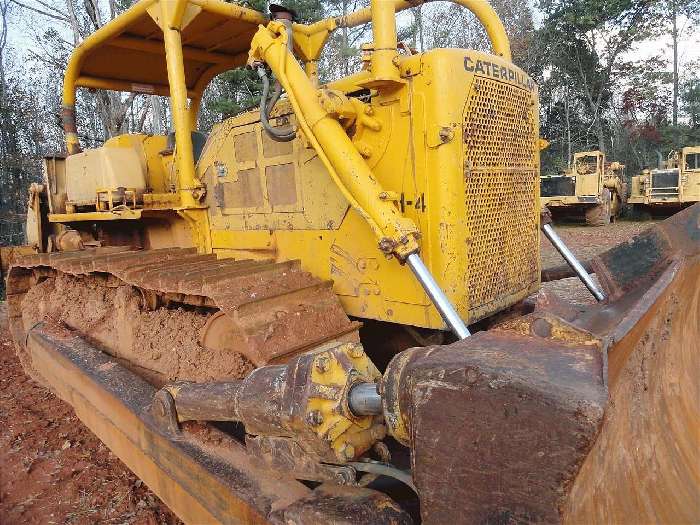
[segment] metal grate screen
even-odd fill
[[[480,308],[479,317],[483,317],[498,310],[503,300],[528,288],[539,279],[539,252],[537,183],[539,183],[537,142],[538,134],[535,96],[530,92],[498,81],[475,77],[472,94],[465,108],[464,123],[465,188],[470,238],[468,245],[469,267],[468,284],[470,310]]]
[[[652,193],[677,193],[679,184],[679,169],[672,169],[670,170],[660,170],[652,172]]]

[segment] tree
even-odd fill
[[[662,18],[670,21],[670,31],[672,43],[672,77],[673,93],[672,122],[673,126],[678,126],[679,106],[679,89],[680,85],[679,64],[679,44],[682,39],[688,33],[692,33],[700,21],[700,0],[665,0],[661,3],[660,10]],[[662,26],[662,32],[667,31],[667,27]],[[685,23],[681,23],[682,18]]]
[[[550,52],[549,60],[553,67],[559,69],[572,80],[572,84],[583,96],[586,102],[592,128],[596,135],[598,149],[605,151],[607,147],[604,113],[613,93],[617,70],[624,53],[630,51],[635,43],[649,36],[652,27],[655,3],[644,0],[540,0],[539,8],[548,15],[544,22],[542,32],[542,42]]]
[[[11,51],[8,46],[8,22],[11,12],[10,0],[0,0],[0,245],[23,243],[23,229],[27,198],[27,189],[30,183],[39,179],[39,171],[35,161],[43,139],[40,124],[41,105],[31,85],[26,85],[23,76],[15,66]]]

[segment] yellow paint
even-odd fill
[[[84,59],[112,40],[114,49],[165,57],[168,77],[151,79],[153,87],[170,94],[178,146],[174,156],[163,152],[165,137],[144,139],[128,147],[141,147],[146,159],[147,192],[138,206],[145,212],[172,209],[179,223],[187,223],[197,249],[227,257],[285,260],[299,259],[304,268],[321,278],[333,280],[335,289],[350,316],[441,329],[445,325],[411,272],[399,260],[417,250],[467,323],[495,313],[534,292],[539,285],[538,198],[539,150],[536,87],[524,73],[510,62],[510,47],[502,24],[486,1],[474,0],[455,1],[472,10],[485,25],[496,56],[465,50],[435,50],[415,56],[397,55],[393,14],[417,2],[373,2],[373,7],[341,18],[294,26],[295,51],[304,62],[304,69],[287,51],[285,26],[275,22],[260,26],[251,43],[250,60],[266,61],[289,94],[276,108],[273,123],[298,127],[298,138],[287,146],[272,142],[262,130],[255,110],[216,125],[196,166],[192,155],[190,131],[195,128],[202,92],[214,75],[246,60],[241,50],[205,50],[183,45],[183,36],[202,15],[218,21],[235,20],[242,32],[267,22],[258,12],[218,0],[150,1],[136,5],[100,31],[101,38],[90,40],[82,60],[71,59],[64,102],[73,102]],[[368,69],[318,89],[315,62],[333,29],[375,21]],[[163,33],[164,46],[162,54],[150,43],[122,35],[127,27],[151,19]],[[129,84],[146,78],[145,62],[136,61],[126,72],[122,61],[100,81],[106,87],[116,77]],[[364,86],[374,89],[370,103],[346,96]],[[194,59],[206,64],[196,75],[189,66]],[[109,149],[131,139],[117,139],[103,147]]]
[[[503,83],[480,77],[479,94],[471,89],[476,76],[464,69],[465,55],[474,63],[487,60],[509,68],[509,63],[480,53],[451,50],[437,50],[402,61],[400,71],[407,84],[397,92],[376,95],[370,105],[372,117],[382,124],[377,130],[367,127],[351,136],[355,147],[360,142],[371,151],[365,161],[386,194],[385,202],[400,209],[403,196],[403,216],[411,219],[420,231],[422,255],[465,319],[474,320],[491,314],[531,294],[538,287],[537,178],[539,170],[536,94],[515,81]],[[198,167],[198,175],[205,180],[216,253],[241,258],[252,257],[301,260],[303,268],[324,279],[331,279],[346,311],[354,316],[428,327],[443,327],[443,322],[408,268],[379,252],[373,230],[337,188],[315,151],[305,146],[304,136],[293,141],[293,155],[266,154],[262,142],[264,135],[254,111],[220,123],[213,131]],[[484,164],[484,159],[473,155],[464,140],[464,119],[479,123],[492,108],[484,106],[480,93],[498,99],[494,109],[526,116],[528,125],[517,154],[528,157],[517,164],[504,164],[501,157],[494,166],[473,167],[473,180],[498,185],[491,187],[489,200],[475,193],[472,200],[479,208],[471,211],[475,219],[469,222],[465,191],[481,188],[481,182],[465,185],[465,159]],[[300,199],[294,212],[277,212],[268,207],[265,167],[293,160]],[[216,184],[237,179],[254,165],[264,205],[256,209],[220,207],[216,202]],[[258,150],[253,152],[236,138],[253,133]],[[493,126],[494,136],[483,136],[483,141],[499,140],[509,130]],[[518,181],[517,192],[529,185],[514,208],[513,180]],[[227,164],[220,182],[214,175],[216,162]],[[471,224],[487,228],[472,233],[469,229]],[[493,242],[489,242],[491,231],[498,232]],[[482,302],[471,303],[470,296]],[[481,151],[478,143],[471,149]]]
[[[628,202],[632,204],[640,204],[652,206],[662,204],[679,204],[700,202],[700,146],[691,146],[672,153],[664,164],[663,169],[679,169],[679,182],[677,191],[652,192],[652,178],[656,170],[644,170],[641,174],[632,177],[631,192]]]
[[[510,43],[504,26],[494,9],[486,0],[448,0],[454,3],[460,5],[471,11],[482,24],[490,40],[494,54],[505,59],[510,62],[511,58]],[[353,27],[370,22],[373,16],[371,8],[365,8],[338,19],[338,27]],[[430,0],[382,0],[382,3],[389,4],[393,3],[394,11],[398,12],[415,7]],[[324,20],[310,26],[310,31],[321,30],[328,22]]]
[[[306,415],[316,413],[320,415],[320,424],[314,426],[317,435],[328,442],[335,453],[338,461],[342,463],[349,460],[354,460],[370,448],[375,442],[384,437],[385,431],[383,425],[377,425],[374,416],[359,416],[349,417],[343,407],[346,397],[343,393],[349,389],[350,384],[379,381],[381,374],[366,354],[359,343],[347,343],[343,344],[331,343],[332,348],[318,352],[315,357],[310,379],[313,386],[305,410]],[[329,395],[318,395],[326,390]]]
[[[410,219],[403,217],[394,206],[379,199],[383,189],[374,176],[371,170],[338,121],[330,116],[319,101],[317,91],[294,57],[287,52],[285,28],[281,23],[269,23],[268,29],[261,28],[251,43],[251,60],[264,60],[269,65],[286,90],[292,104],[297,121],[336,184],[354,209],[363,216],[380,242],[387,242],[387,252],[394,252],[404,257],[418,250],[415,226]]]
[[[626,192],[623,188],[624,172],[625,166],[618,162],[606,163],[606,156],[603,152],[597,150],[575,153],[572,168],[566,172],[563,176],[574,178],[575,182],[574,195],[541,196],[541,207],[555,207],[575,205],[583,203],[592,204],[600,204],[602,200],[602,193],[604,188],[609,188],[614,195],[622,195]]]
[[[54,214],[49,214],[49,221],[53,223],[84,222],[104,221],[125,220],[139,220],[142,216],[141,210],[124,210],[117,212],[84,212],[76,213]]]

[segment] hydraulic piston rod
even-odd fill
[[[382,404],[381,397],[378,391],[376,383],[359,383],[350,390],[348,397],[348,405],[353,414],[357,416],[376,415],[382,414]]]
[[[461,339],[465,339],[471,335],[467,327],[448,298],[435,280],[430,272],[423,262],[421,258],[416,252],[407,257],[407,263],[442,317],[451,331]]]
[[[543,232],[557,250],[592,294],[596,300],[600,302],[606,299],[605,293],[600,288],[573,253],[566,245],[556,232],[550,223],[543,223],[542,228]]]

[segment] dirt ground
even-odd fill
[[[7,331],[4,303],[0,303],[0,434],[0,524],[177,524],[181,523],[90,431],[81,424],[70,407],[26,377],[15,355],[14,348]]]
[[[126,467],[81,424],[70,408],[45,389],[35,384],[24,375],[15,355],[7,330],[4,304],[0,303],[0,456],[0,524],[36,523],[41,524],[175,524],[181,522]],[[612,225],[594,228],[570,225],[557,225],[557,231],[581,259],[586,259],[632,237],[649,227],[652,223],[620,222]],[[585,288],[574,278],[545,285],[573,301],[583,304],[593,302]],[[564,262],[545,238],[542,243],[543,267],[556,266]]]
[[[582,225],[559,223],[555,224],[556,231],[567,245],[581,261],[586,261],[592,257],[632,238],[655,224],[651,221],[640,222],[626,221],[620,221],[616,223],[599,227],[589,227]],[[595,303],[594,299],[579,279],[576,277],[543,284],[543,287],[574,303],[585,305]],[[544,236],[541,241],[541,249],[542,267],[547,268],[565,264],[564,260]]]

